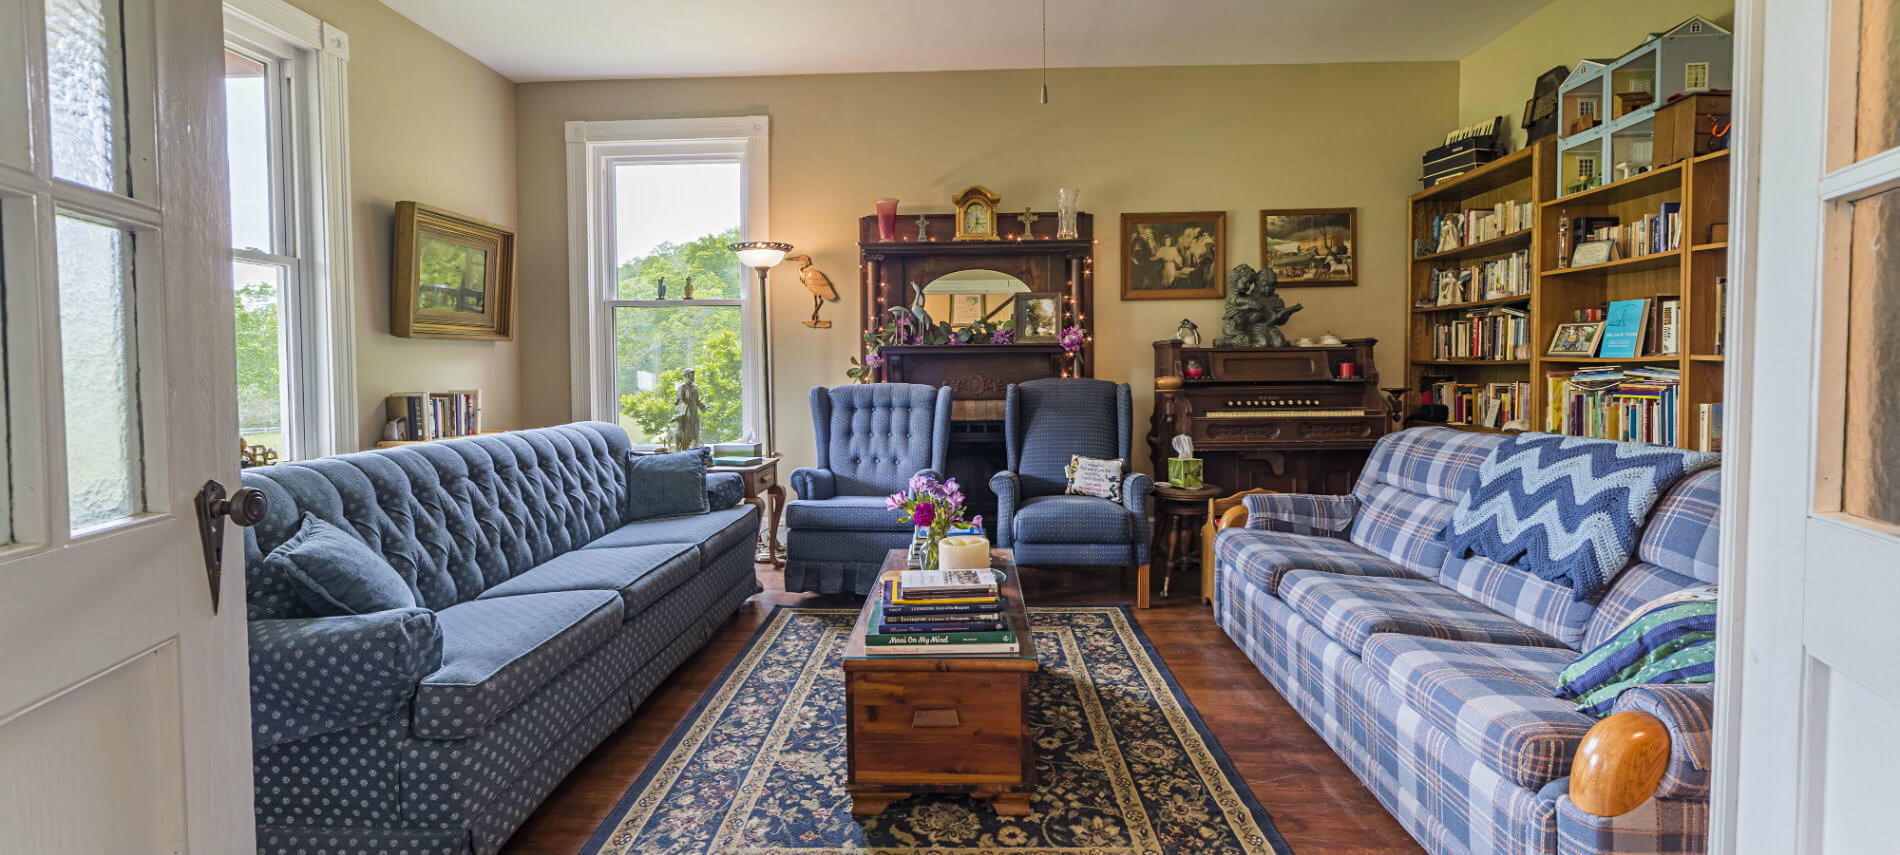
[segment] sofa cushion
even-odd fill
[[[1645,606],[1660,597],[1689,587],[1699,587],[1702,583],[1695,578],[1675,573],[1656,565],[1639,562],[1629,566],[1619,574],[1594,611],[1579,649],[1592,648],[1604,642]]]
[[[787,527],[797,529],[874,531],[912,531],[912,525],[904,521],[902,511],[887,508],[885,496],[838,496],[830,499],[797,499],[786,504],[784,517]]]
[[[759,510],[753,505],[742,505],[734,508],[701,514],[640,520],[626,524],[587,544],[588,549],[665,544],[696,544],[704,562],[738,544],[750,542],[757,536]]]
[[[424,678],[416,693],[413,728],[416,737],[431,739],[462,739],[480,731],[491,720],[515,706],[550,679],[606,641],[622,626],[622,599],[616,592],[591,590],[540,593],[469,601],[437,612],[443,641],[442,668]]]
[[[1539,578],[1530,572],[1480,556],[1448,557],[1436,581],[1491,610],[1508,616],[1573,648],[1579,648],[1596,607],[1596,599],[1578,600],[1569,586]]]
[[[1377,672],[1400,701],[1449,734],[1492,769],[1522,787],[1533,790],[1568,774],[1578,744],[1598,719],[1573,711],[1571,703],[1550,696],[1558,675],[1576,655],[1567,648],[1493,644],[1382,633],[1366,643],[1361,659]]]
[[[676,452],[632,455],[629,460],[628,520],[634,520],[690,514],[704,513],[710,510],[710,502],[707,492],[707,476],[711,453],[709,448],[701,447]]]
[[[1503,439],[1500,435],[1475,433],[1438,427],[1421,427],[1397,432],[1381,438],[1370,455],[1353,492],[1365,500],[1361,490],[1374,484],[1385,484],[1413,494],[1456,502],[1474,482],[1480,465]]]
[[[1359,577],[1299,569],[1285,575],[1280,585],[1280,598],[1302,616],[1355,654],[1361,653],[1366,642],[1376,633],[1389,633],[1457,640],[1553,647],[1562,645],[1556,640],[1428,580]]]
[[[1678,574],[1691,577],[1705,584],[1715,584],[1718,580],[1719,525],[1721,473],[1719,468],[1702,470],[1679,481],[1661,498],[1649,518],[1637,547],[1637,558]]]
[[[1047,495],[1028,498],[1016,509],[1013,518],[1013,537],[1019,541],[1046,543],[1109,544],[1124,545],[1130,542],[1134,529],[1134,516],[1122,504],[1103,498],[1072,495]]]
[[[708,510],[722,510],[734,507],[745,500],[745,480],[738,472],[709,472],[706,479],[706,491],[708,499]]]
[[[1348,535],[1349,540],[1367,550],[1407,567],[1425,578],[1435,578],[1449,552],[1442,535],[1457,505],[1453,502],[1407,491],[1391,485],[1374,484],[1354,494],[1360,503]]]
[[[697,549],[691,544],[655,544],[643,546],[585,549],[566,553],[484,592],[481,599],[561,591],[592,590],[616,591],[623,599],[623,620],[631,620],[658,599],[700,570],[702,563]]]
[[[1278,595],[1282,577],[1294,570],[1312,570],[1356,576],[1419,578],[1420,574],[1349,542],[1336,538],[1230,527],[1219,532],[1215,539],[1217,570],[1222,573],[1239,573],[1248,577],[1253,585],[1270,595]]]
[[[356,537],[305,511],[298,532],[265,557],[264,562],[284,577],[313,616],[366,615],[390,610],[414,608],[417,604],[411,582],[403,578],[386,560]]]

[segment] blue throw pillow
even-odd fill
[[[632,456],[629,465],[629,520],[636,520],[658,517],[708,513],[710,509],[706,486],[707,472],[710,461],[710,449],[702,447],[678,452]]]
[[[316,617],[370,614],[386,610],[417,607],[414,589],[387,561],[357,537],[306,511],[297,532],[265,558],[263,563],[283,576]]]

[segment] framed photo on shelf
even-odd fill
[[[1016,342],[1055,342],[1061,329],[1060,292],[1029,292],[1017,294],[1015,298],[1014,325]]]
[[[449,339],[512,340],[516,234],[513,230],[410,201],[396,203],[391,334],[402,337]]]
[[[1219,299],[1225,296],[1224,278],[1227,267],[1225,248],[1225,211],[1174,213],[1124,213],[1121,218],[1121,299]]]
[[[1260,210],[1260,244],[1262,265],[1275,273],[1278,287],[1321,286],[1356,286],[1356,207],[1340,208],[1272,209]]]
[[[1575,246],[1569,267],[1578,267],[1604,263],[1615,260],[1615,241],[1611,240],[1582,241]]]
[[[1548,348],[1547,356],[1556,357],[1588,357],[1595,356],[1605,325],[1604,321],[1563,323],[1559,325]]]

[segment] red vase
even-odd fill
[[[878,220],[879,235],[881,241],[892,241],[896,240],[895,221],[898,199],[885,196],[874,201]]]

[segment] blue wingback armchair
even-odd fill
[[[886,496],[904,489],[911,477],[921,472],[941,477],[947,447],[951,390],[919,384],[879,383],[811,389],[810,404],[816,442],[816,466],[796,469],[790,479],[798,498],[785,506],[787,524],[785,586],[788,591],[869,593],[889,549],[907,547],[914,528],[901,520],[901,512],[885,508]]]
[[[1066,466],[1074,455],[1124,461],[1124,472],[1131,463],[1133,424],[1130,386],[1102,380],[1051,378],[1010,385],[1006,391],[1005,430],[1008,470],[994,474],[989,485],[998,498],[997,543],[1012,548],[1020,565],[1117,566],[1138,568],[1137,604],[1145,606],[1150,546],[1145,502],[1153,489],[1152,477],[1138,472],[1124,475],[1121,503],[1095,497],[1066,495]]]

